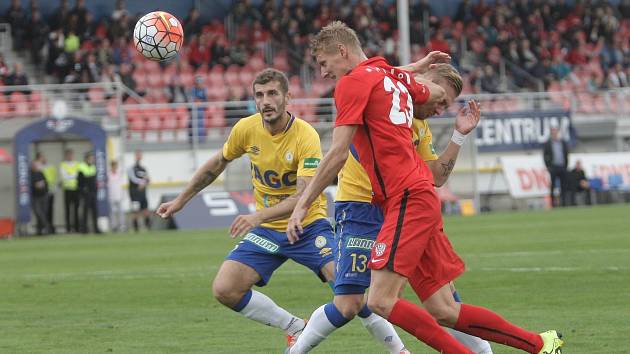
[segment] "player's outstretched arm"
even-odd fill
[[[183,208],[188,201],[207,186],[211,184],[223,171],[229,162],[223,156],[223,151],[218,151],[196,171],[184,190],[174,200],[161,204],[157,210],[156,213],[163,218],[166,218],[171,216]]]
[[[403,66],[399,66],[398,69],[409,71],[415,74],[423,74],[430,70],[432,65],[440,63],[450,63],[451,59],[450,54],[439,51],[432,51],[425,56],[421,59],[413,63],[408,64]]]
[[[230,234],[232,238],[242,236],[248,232],[253,228],[259,226],[260,224],[286,218],[290,216],[294,209],[299,198],[310,183],[313,177],[305,176],[298,176],[296,183],[296,193],[288,197],[272,207],[259,210],[254,213],[246,215],[239,215],[233,222],[230,229]]]
[[[433,161],[426,161],[433,174],[435,186],[442,186],[448,179],[453,169],[461,147],[467,135],[476,128],[479,122],[481,114],[479,103],[471,99],[464,108],[460,110],[456,116],[455,127],[452,137],[446,149],[440,154],[438,159]]]
[[[335,178],[347,160],[350,146],[357,127],[356,125],[343,125],[334,127],[331,147],[320,163],[316,173],[298,200],[289,220],[287,231],[287,236],[290,243],[293,243],[299,239],[299,235],[303,232],[302,222],[306,215],[309,207],[317,197]]]

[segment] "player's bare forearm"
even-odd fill
[[[431,170],[434,177],[434,182],[435,186],[439,187],[443,185],[448,179],[454,167],[460,150],[460,146],[450,141],[447,147],[439,156],[437,160],[427,161],[428,166]]]
[[[206,187],[215,181],[218,176],[222,173],[229,162],[223,156],[222,151],[219,151],[202,165],[195,173],[184,190],[178,197],[183,203],[187,203],[189,200]]]
[[[298,201],[306,188],[310,183],[312,177],[306,177],[302,176],[297,178],[296,185],[296,193],[288,197],[272,207],[263,209],[256,212],[261,223],[269,222],[287,218],[290,216]]]
[[[337,126],[333,131],[333,135],[332,144],[330,149],[321,161],[315,175],[304,191],[299,201],[301,207],[310,206],[315,199],[335,178],[347,160],[350,146],[357,126]]]

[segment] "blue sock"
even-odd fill
[[[459,303],[462,303],[462,300],[457,291],[454,291],[452,294],[455,301]]]
[[[358,314],[358,316],[362,318],[366,318],[370,316],[372,313],[372,311],[367,307],[367,303],[361,310]]]
[[[349,322],[349,320],[345,318],[333,303],[329,303],[325,305],[324,310],[326,316],[330,322],[332,324],[336,327],[339,328],[343,326],[347,323]]]
[[[252,291],[251,289],[246,292],[246,293],[241,299],[232,309],[237,312],[240,312],[249,302],[252,296]]]

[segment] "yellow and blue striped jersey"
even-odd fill
[[[359,162],[359,156],[351,145],[350,154],[344,166],[338,176],[338,185],[335,201],[354,202],[365,202],[370,203],[372,199],[372,190],[370,181],[367,174]],[[413,119],[413,142],[416,147],[417,152],[423,160],[428,161],[437,160],[438,156],[435,152],[432,142],[432,134],[429,128],[428,122],[425,120]]]
[[[263,117],[258,113],[251,116],[240,119],[233,128],[223,148],[223,157],[228,160],[233,160],[245,154],[249,156],[251,163],[251,176],[256,204],[256,210],[273,206],[296,192],[296,182],[298,176],[310,177],[314,175],[322,157],[319,136],[313,127],[303,120],[292,116],[285,130],[281,133],[273,135],[263,126]],[[321,194],[312,204],[304,221],[305,226],[316,220],[327,216],[325,195]],[[282,232],[286,231],[288,220],[282,219],[262,224],[261,226]]]

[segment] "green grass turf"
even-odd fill
[[[0,242],[0,353],[282,353],[284,340],[281,331],[252,322],[221,306],[211,296],[210,284],[219,264],[235,242],[222,231],[195,231],[93,236],[62,236],[43,238],[27,238]],[[538,212],[509,213],[445,219],[445,228],[457,250],[467,262],[468,271],[456,282],[464,301],[489,307],[515,323],[536,331],[556,328],[565,333],[566,342],[565,353],[630,353],[630,205],[619,205]],[[269,285],[262,290],[294,314],[306,317],[317,307],[331,299],[331,291],[306,269],[290,262],[277,271]],[[353,321],[334,334],[317,349],[321,353],[384,353],[357,321]],[[404,333],[402,337],[413,353],[431,353],[428,348]],[[494,344],[495,353],[516,353],[516,351]]]

